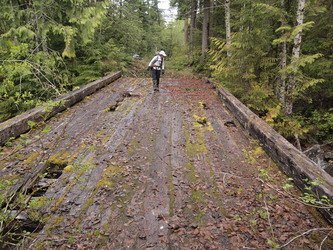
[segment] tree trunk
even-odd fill
[[[242,24],[240,28],[240,32],[243,32],[244,31],[244,27],[243,20],[244,20],[243,15],[240,15],[240,21]],[[246,8],[246,2],[244,2],[243,7],[241,9],[241,14]]]
[[[231,31],[230,14],[230,0],[226,0],[225,3],[225,18],[226,34],[226,38],[227,52],[228,62],[229,64],[229,59],[231,56],[230,50],[231,42]]]
[[[212,36],[213,24],[213,20],[214,22],[213,18],[214,8],[214,0],[211,0],[210,6],[210,10],[209,23],[209,37]]]
[[[278,98],[281,103],[285,103],[285,99],[286,83],[286,78],[285,73],[281,73],[280,80],[280,82],[278,86]],[[285,69],[287,65],[287,44],[285,40],[281,45],[281,60],[280,64],[281,64],[280,68],[283,69]]]
[[[46,28],[46,22],[45,17],[46,15],[44,11],[45,10],[45,6],[43,2],[43,5],[41,7],[41,28],[42,26],[41,35],[41,39],[43,51],[44,53],[48,53],[47,34],[47,32],[45,32]]]
[[[35,35],[35,46],[34,50],[35,52],[39,52],[40,51],[39,47],[42,40],[41,34],[42,32],[42,28],[40,26],[38,18],[38,12],[35,5],[32,5],[33,13],[32,15],[31,13],[31,22],[33,23]]]
[[[13,29],[15,27],[16,29],[16,24],[15,26],[16,20],[15,19],[16,15],[12,15]],[[12,0],[10,0],[10,4],[12,8],[13,13],[15,13],[13,5]],[[17,42],[18,40],[16,33],[14,36],[14,41]]]
[[[275,94],[279,101],[284,104],[285,102],[286,81],[286,76],[284,72],[282,73],[281,73],[279,81],[276,87]],[[285,40],[281,45],[281,52],[280,69],[282,70],[286,68],[287,64],[287,43]],[[285,0],[281,0],[281,7],[284,11],[285,9]],[[285,24],[284,18],[282,16],[282,26],[286,25]],[[285,32],[283,30],[282,32],[282,36],[283,36]]]
[[[198,5],[197,0],[192,0],[191,11],[190,29],[190,38],[191,50],[192,52],[193,44],[193,36],[194,30],[196,26],[196,17]]]
[[[186,14],[184,22],[184,40],[185,44],[188,44],[188,38],[189,40],[188,33],[188,17]]]
[[[205,58],[207,49],[208,49],[209,43],[209,25],[210,7],[210,0],[204,0],[203,6],[204,8],[204,15],[202,31],[202,57]]]
[[[294,98],[293,99],[295,88],[296,82],[296,78],[295,73],[294,73],[289,76],[289,78],[286,88],[287,86],[287,92],[286,92],[284,109],[287,115],[291,115],[292,113]],[[299,59],[302,39],[302,29],[299,29],[299,31],[295,37],[294,40],[294,44],[292,52],[291,63],[291,64],[295,64]],[[304,16],[305,4],[305,0],[298,0],[297,15],[297,26],[295,27],[299,27],[303,25]],[[297,68],[293,71],[296,72]]]

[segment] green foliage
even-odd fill
[[[304,121],[304,119],[300,116],[295,116],[291,117],[280,115],[275,119],[275,121],[272,125],[274,129],[278,131],[281,135],[290,140],[294,140],[295,136],[297,138],[304,138],[305,135],[308,131],[308,127],[307,129],[304,125],[303,127]]]
[[[272,90],[266,86],[262,86],[256,83],[257,82],[253,82],[252,81],[250,90],[245,94],[241,98],[242,101],[247,104],[247,106],[257,111],[260,116],[265,115],[266,113],[277,105],[277,101]]]
[[[33,0],[24,2],[4,0],[0,12],[0,123],[18,114],[56,97],[60,94],[93,81],[109,73],[121,70],[126,71],[132,55],[138,53],[144,56],[163,44],[164,40],[160,35],[163,25],[161,14],[156,5],[137,0],[130,2],[124,2],[122,6],[106,1],[91,1],[87,0],[71,1]]]
[[[239,13],[232,13],[236,16],[240,16],[239,21],[233,25],[240,27],[239,31],[233,33],[231,46],[226,46],[224,39],[215,38],[211,38],[212,44],[213,45],[209,53],[212,58],[213,64],[211,68],[213,71],[213,76],[218,79],[238,97],[246,96],[243,101],[249,101],[253,107],[258,107],[261,105],[256,101],[265,100],[271,97],[272,93],[269,89],[269,84],[274,75],[277,61],[274,57],[270,56],[271,48],[270,42],[274,34],[269,26],[263,26],[262,23],[268,22],[271,17],[264,8],[251,2],[243,6]],[[230,55],[230,57],[227,56],[227,51]],[[260,108],[263,110],[268,107]]]
[[[332,107],[333,90],[332,77],[332,44],[331,20],[325,15],[330,7],[326,3],[312,2],[307,5],[306,19],[304,24],[298,27],[294,27],[297,6],[295,2],[286,4],[282,9],[279,3],[268,4],[262,1],[248,1],[238,0],[231,3],[231,19],[232,29],[231,46],[226,45],[223,22],[219,27],[212,28],[217,37],[211,37],[211,47],[209,53],[212,62],[210,68],[213,76],[225,87],[260,116],[265,118],[272,126],[289,139],[297,137],[305,139],[311,136],[321,141],[331,141],[331,121],[328,109]],[[294,116],[285,118],[283,112],[284,105],[276,99],[280,97],[276,87],[281,76],[284,76],[287,81],[291,78],[295,78],[295,86],[289,89],[285,94],[294,104]],[[303,52],[298,60],[291,63],[289,58],[292,54],[293,40],[300,30],[304,31],[301,46]],[[287,67],[281,68],[281,43],[286,43]],[[220,10],[214,11],[222,16],[225,14]],[[315,130],[315,123],[319,121],[320,125]]]
[[[184,30],[183,32],[184,25],[184,21],[178,20],[167,25],[165,29],[161,31],[160,39],[158,40],[161,40],[161,47],[159,48],[162,48],[167,52],[168,58],[171,58],[171,60],[181,67],[187,64],[189,59],[187,55],[188,53],[188,49],[186,44],[185,46],[184,37]],[[169,66],[173,67],[173,62],[172,64],[168,64],[168,68]],[[174,67],[176,68],[179,66]]]
[[[28,215],[29,220],[42,224],[44,220],[42,215],[38,209],[42,207],[49,203],[50,203],[50,199],[43,197],[32,197],[33,194],[18,193],[15,197],[13,196],[9,198],[7,193],[5,192],[0,195],[0,202],[1,206],[0,213],[0,229],[1,241],[0,243],[3,248],[8,243],[16,243],[16,246],[19,246],[23,237],[29,236],[32,232],[26,230],[22,230],[20,225],[21,221],[15,218],[23,214],[23,216]],[[18,180],[8,181],[6,180],[4,184],[0,182],[0,191],[8,190]]]
[[[267,239],[268,244],[274,249],[280,249],[280,245],[277,243],[276,243],[274,239]]]
[[[321,197],[318,197],[312,190],[314,187],[320,185],[315,181],[309,181],[308,179],[304,179],[304,182],[308,185],[304,188],[309,192],[304,192],[303,197],[301,197],[301,200],[306,203],[310,204],[324,208],[328,208],[329,209],[333,208],[333,204],[332,200],[327,197],[326,195],[322,195]]]
[[[317,111],[318,110],[313,111],[312,115],[308,120],[307,124],[306,124],[309,128],[310,132],[316,136],[320,141],[326,141],[328,142],[333,140],[333,108],[332,108],[327,111],[329,112],[323,112],[321,113]]]
[[[239,98],[250,107],[257,111],[262,115],[277,104],[273,91],[268,85],[272,71],[268,70],[275,67],[276,60],[274,58],[266,57],[262,57],[265,53],[259,50],[253,51],[254,47],[249,43],[244,43],[236,41],[232,43],[232,47],[228,48],[223,40],[215,38],[210,39],[214,46],[209,52],[211,59],[214,63],[211,67],[214,76],[220,80],[223,84],[226,87]],[[226,53],[228,49],[231,53],[231,57],[228,59]],[[248,55],[244,55],[246,51],[248,51]],[[239,36],[242,39],[241,33]],[[255,53],[258,57],[254,56]],[[240,52],[241,49],[244,52]]]
[[[0,52],[0,73],[2,77],[0,79],[0,98],[2,101],[0,104],[0,121],[6,120],[14,115],[31,108],[44,101],[58,94],[63,91],[63,86],[66,84],[57,70],[57,64],[62,62],[62,59],[55,53],[44,54],[40,52],[33,54],[29,54],[29,45],[24,43],[17,45],[8,41],[6,50]]]
[[[312,21],[305,23],[304,24],[293,28],[289,26],[282,26],[277,29],[276,28],[276,32],[284,31],[286,32],[282,36],[278,38],[273,40],[273,45],[275,45],[279,44],[283,42],[292,42],[297,34],[301,31],[305,31],[308,30],[313,27],[314,22]]]
[[[174,55],[171,60],[173,60],[168,64],[168,68],[180,71],[181,70],[183,70],[188,64],[188,56],[186,52],[187,51],[185,47],[183,48],[175,48],[173,51]]]

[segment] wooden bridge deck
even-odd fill
[[[53,248],[64,246],[81,249],[96,248],[123,249],[127,248],[178,249],[210,249],[271,248],[275,244],[283,245],[297,235],[309,229],[321,227],[320,223],[304,205],[295,202],[294,198],[300,195],[294,188],[287,193],[283,188],[287,179],[264,152],[257,141],[251,139],[218,99],[212,85],[198,79],[162,79],[161,92],[152,94],[150,79],[121,78],[57,116],[29,133],[24,141],[30,139],[34,142],[17,151],[20,140],[16,140],[11,147],[4,149],[7,154],[0,159],[2,176],[8,180],[20,179],[14,186],[39,187],[44,193],[43,204],[34,209],[41,224],[35,232],[26,237],[23,244],[30,247]],[[317,248],[325,237],[319,230],[315,235],[308,234],[290,243],[286,248]]]

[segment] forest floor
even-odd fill
[[[291,184],[262,149],[257,141],[250,137],[223,105],[216,95],[214,86],[201,79],[173,79],[166,76],[161,79],[161,92],[152,93],[151,79],[147,78],[121,78],[67,110],[29,132],[24,138],[13,141],[11,146],[3,148],[0,157],[1,184],[24,178],[33,179],[34,174],[38,176],[39,192],[32,191],[34,197],[22,211],[21,226],[28,216],[39,223],[29,234],[23,231],[19,242],[14,239],[15,234],[8,231],[5,238],[8,248],[15,248],[15,244],[30,248],[49,249],[66,248],[83,249],[269,249],[282,247],[288,249],[332,249],[332,230],[321,218],[317,211],[301,203],[299,199],[301,195],[296,188],[283,189]]]

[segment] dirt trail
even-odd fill
[[[310,229],[328,226],[319,223],[317,213],[292,199],[282,187],[286,184],[287,177],[280,173],[275,165],[263,151],[256,141],[250,138],[217,98],[213,86],[203,80],[189,79],[162,79],[161,92],[152,94],[150,79],[122,78],[47,122],[49,132],[40,132],[46,127],[40,127],[30,132],[26,138],[42,137],[8,157],[0,158],[2,176],[14,179],[34,170],[39,166],[47,166],[42,180],[51,180],[51,185],[46,187],[44,196],[48,202],[37,209],[44,225],[41,231],[29,235],[22,244],[34,248],[57,248],[66,247],[78,249],[123,249],[127,248],[142,249],[238,249],[242,248],[257,249],[268,249],[285,244],[296,236]],[[317,249],[329,232],[316,230],[286,245],[286,249]],[[332,247],[328,237],[323,243],[324,249]],[[19,142],[15,141],[12,147],[3,149],[5,153],[12,151]],[[292,188],[291,193],[296,197],[300,195]]]

